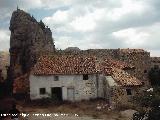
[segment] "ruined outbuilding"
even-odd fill
[[[141,81],[134,76],[130,74],[130,73],[134,72],[135,68],[133,65],[125,63],[125,62],[110,59],[106,59],[100,63],[100,67],[102,75],[101,74],[101,79],[105,80],[104,81],[104,87],[103,85],[104,91],[104,98],[108,100],[110,104],[121,104],[128,103],[132,100],[131,98],[137,94],[141,93],[140,92],[140,89],[142,86],[143,85]]]

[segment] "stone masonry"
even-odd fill
[[[158,67],[160,68],[160,57],[151,57],[151,68]]]
[[[67,55],[78,54],[84,56],[93,56],[97,57],[100,61],[107,58],[110,58],[122,61],[126,61],[124,62],[131,64],[136,67],[135,68],[134,72],[128,72],[132,75],[136,77],[143,82],[145,83],[143,84],[148,84],[148,71],[149,71],[151,66],[150,57],[150,53],[142,49],[91,49],[87,50],[83,50],[74,52],[73,50],[71,51],[60,50],[55,53],[62,55],[67,54]]]

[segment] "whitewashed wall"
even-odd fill
[[[98,98],[97,97],[98,92],[102,92],[101,91],[101,89],[98,89],[98,91],[97,93],[97,79],[98,81],[99,77],[96,78],[96,74],[91,74],[93,75],[89,75],[89,79],[87,80],[83,80],[83,75],[58,75],[59,77],[59,81],[54,81],[54,77],[53,75],[49,76],[40,76],[30,75],[30,97],[32,100],[35,99],[39,99],[44,97],[48,97],[48,95],[40,95],[39,90],[39,88],[46,88],[46,92],[50,94],[51,94],[51,88],[54,87],[62,87],[62,96],[63,100],[67,100],[67,88],[74,88],[74,93],[75,101],[86,99],[94,98]],[[98,85],[101,86],[99,83]]]

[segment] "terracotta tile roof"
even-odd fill
[[[115,68],[112,68],[112,76],[119,85],[126,86],[137,86],[142,85],[142,82],[136,78],[137,77],[132,76],[123,70]]]
[[[136,68],[132,65],[125,62],[111,59],[105,59],[102,63],[102,65],[108,68],[112,68],[113,67],[121,69],[132,69]]]
[[[32,70],[33,74],[38,75],[44,75],[63,74],[91,74],[99,72],[103,73],[104,75],[108,75],[112,76],[119,85],[126,86],[135,86],[143,84],[136,78],[124,71],[124,69],[129,68],[133,68],[135,67],[131,65],[124,62],[119,61],[110,59],[106,59],[100,63],[97,62],[95,57],[77,56],[70,55],[68,56],[64,55],[66,56],[44,56],[40,57],[37,63]],[[98,65],[96,64],[98,63]]]
[[[29,74],[24,74],[26,75],[23,75],[19,77],[18,76],[15,80],[14,78],[13,89],[13,93],[24,93],[28,92],[29,88]]]
[[[97,73],[96,64],[95,65],[96,59],[95,57],[83,57],[70,55],[68,56],[64,55],[66,56],[44,56],[40,57],[37,63],[32,70],[33,74],[38,75],[45,75],[62,74],[90,74]]]
[[[142,84],[136,77],[132,76],[128,73],[124,71],[124,69],[129,68],[133,68],[135,67],[131,65],[124,62],[114,60],[110,59],[105,59],[105,60],[101,62],[100,67],[102,73],[107,76],[112,76],[119,85],[126,86],[133,86],[142,85]]]

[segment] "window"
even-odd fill
[[[88,80],[89,76],[88,78],[88,74],[84,74],[83,76],[83,80]]]
[[[123,55],[122,56],[121,58],[123,62],[124,61],[127,60],[127,56]]]
[[[127,95],[132,95],[132,93],[131,89],[126,89]]]
[[[59,79],[58,75],[57,77],[56,75],[54,78],[54,81],[58,81]]]
[[[145,82],[142,82],[143,87],[145,84]]]
[[[40,88],[40,94],[43,95],[46,93],[46,89],[44,88]]]
[[[159,66],[158,65],[154,65],[154,69],[159,69]]]
[[[147,70],[144,70],[144,73],[147,73]]]

